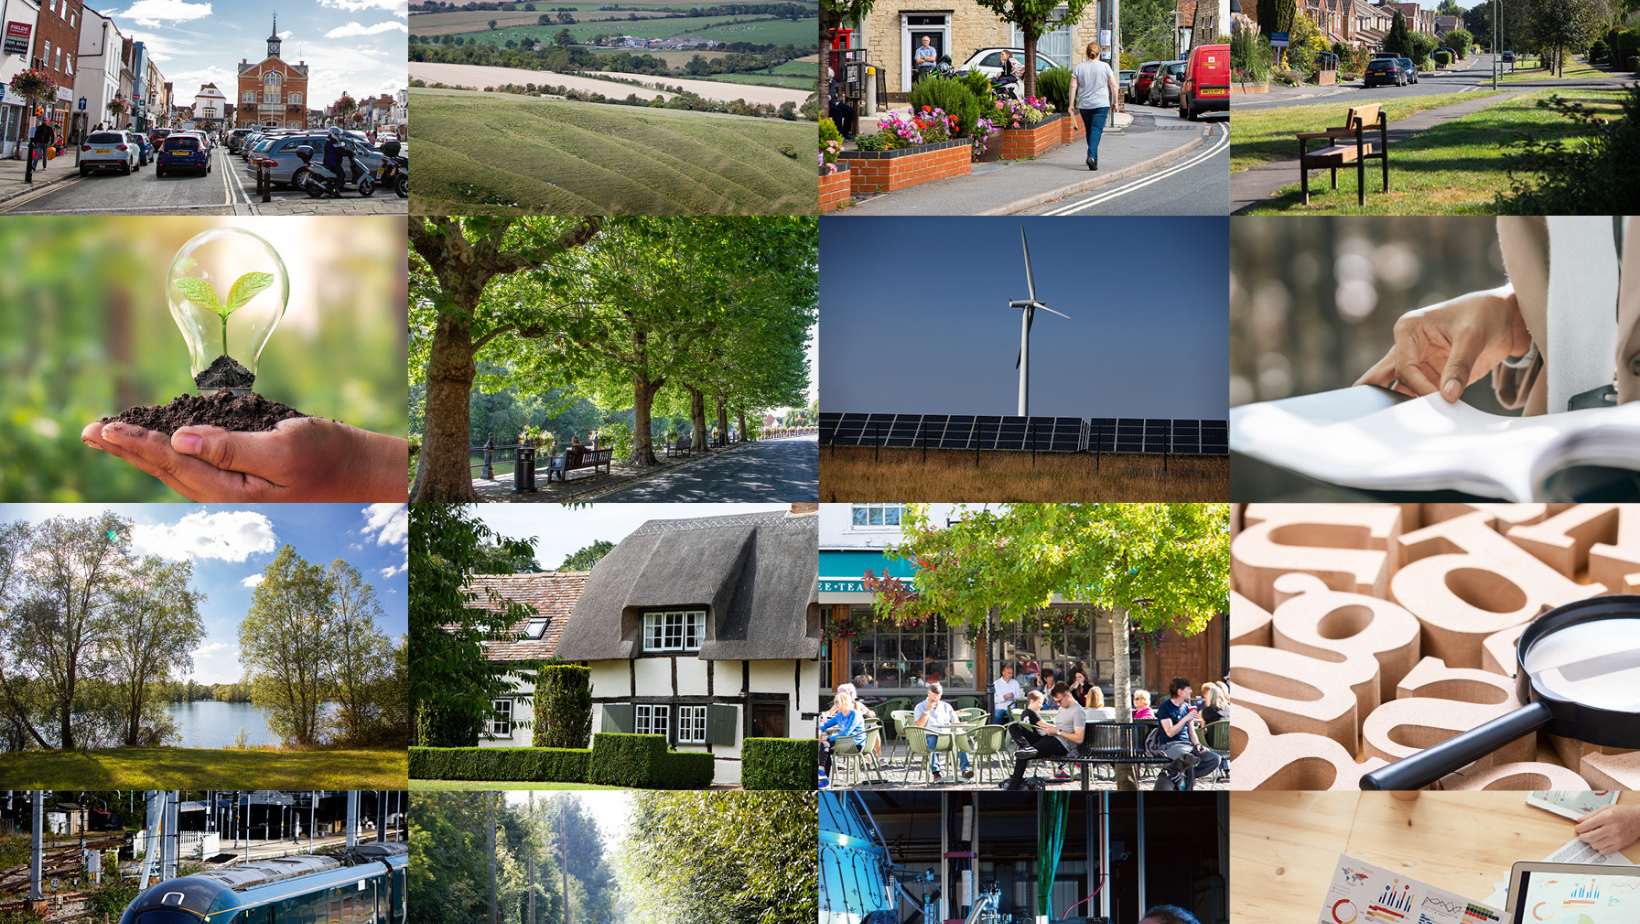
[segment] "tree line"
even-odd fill
[[[817,227],[812,218],[416,219],[411,224],[411,383],[425,385],[422,443],[412,498],[418,501],[474,501],[468,452],[472,392],[518,385],[536,395],[573,385],[577,393],[598,396],[633,411],[629,461],[640,466],[655,465],[653,418],[686,415],[697,447],[703,449],[710,403],[718,432],[727,432],[732,414],[745,434],[747,417],[760,417],[762,409],[806,403],[809,372],[804,352],[817,301]],[[506,376],[478,376],[481,359],[507,370]]]

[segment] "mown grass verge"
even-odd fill
[[[405,749],[290,751],[179,748],[120,748],[88,751],[29,751],[0,755],[0,782],[13,789],[141,790],[146,789],[404,789],[408,773]]]
[[[1297,143],[1294,137],[1297,133],[1323,130],[1341,125],[1350,106],[1348,102],[1330,102],[1316,105],[1287,107],[1251,112],[1236,110],[1232,118],[1234,129],[1231,139],[1231,172],[1242,171],[1266,162],[1297,157]],[[1421,96],[1381,101],[1391,124],[1421,111],[1497,94],[1489,91]],[[1316,142],[1311,142],[1312,148],[1320,145]],[[1392,161],[1397,151],[1391,150]]]

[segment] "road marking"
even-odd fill
[[[231,174],[252,215],[260,215],[260,212],[250,193],[246,189],[241,178],[239,176],[237,170],[229,169],[225,172]]]
[[[1123,185],[1103,195],[1088,199],[1082,202],[1041,213],[1048,216],[1067,215],[1075,213],[1118,197],[1147,186],[1202,163],[1228,147],[1228,127],[1214,144],[1201,153],[1159,172],[1146,177],[1143,181]]]
[[[26,193],[7,202],[0,206],[0,212],[10,212],[48,194],[59,190],[68,188],[86,179],[84,176],[72,178],[38,188],[31,193]]]

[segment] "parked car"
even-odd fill
[[[228,145],[230,153],[238,150],[240,144],[247,135],[251,134],[252,130],[248,128],[238,128],[232,130],[228,135]]]
[[[1134,70],[1123,70],[1119,72],[1119,91],[1125,99],[1128,97],[1132,80],[1137,72]]]
[[[160,128],[156,128],[147,133],[150,140],[157,148],[159,142],[163,141],[171,132],[171,129]]]
[[[970,71],[978,69],[992,79],[1001,74],[1001,51],[1008,50],[1021,70],[1025,59],[1023,48],[1009,48],[993,47],[981,49],[970,56],[961,68]],[[1036,70],[1038,74],[1046,70],[1065,65],[1057,59],[1044,54],[1039,50],[1036,55]]]
[[[1141,63],[1130,85],[1128,97],[1128,102],[1136,104],[1148,99],[1149,89],[1157,70],[1164,62],[1157,61]]]
[[[1368,62],[1363,74],[1363,86],[1369,88],[1382,84],[1389,84],[1397,87],[1404,86],[1406,82],[1405,75],[1396,58],[1378,58]]]
[[[163,176],[170,172],[185,170],[193,171],[197,170],[201,176],[208,175],[211,168],[210,155],[206,142],[195,133],[174,133],[163,142],[160,148],[155,169],[156,176]]]
[[[155,148],[145,133],[132,133],[131,137],[139,146],[139,167],[145,166],[154,159]]]
[[[140,147],[126,131],[98,131],[90,134],[82,144],[79,157],[79,171],[82,177],[94,170],[116,170],[127,175],[140,168]]]
[[[1409,58],[1401,57],[1396,59],[1401,66],[1408,82],[1413,85],[1418,83],[1418,71],[1416,67]]]
[[[1180,60],[1163,62],[1157,70],[1148,90],[1147,103],[1154,106],[1165,107],[1171,103],[1176,104],[1179,99],[1179,91],[1184,77],[1186,62]]]
[[[322,161],[326,133],[295,133],[272,139],[268,146],[254,156],[248,167],[249,172],[254,175],[259,161],[270,161],[272,182],[279,185],[289,185],[295,170],[302,165],[295,149],[306,144],[313,149],[315,164]],[[381,151],[349,131],[349,138],[360,152],[359,159],[371,172],[372,176],[379,175],[383,164]]]
[[[1179,98],[1180,115],[1190,120],[1195,120],[1200,113],[1208,111],[1229,111],[1229,45],[1201,45],[1192,49],[1186,65],[1184,80],[1180,87]]]

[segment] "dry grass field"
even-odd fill
[[[820,501],[825,502],[1026,502],[1144,501],[1187,502],[1224,501],[1229,498],[1229,462],[1227,457],[1168,457],[1165,473],[1161,456],[1129,454],[1037,454],[1034,464],[1030,453],[982,452],[976,467],[974,452],[929,449],[925,464],[922,449],[883,449],[877,462],[870,447],[822,447],[820,454]]]

